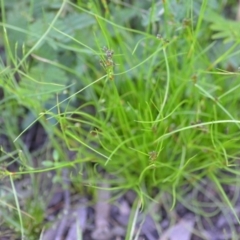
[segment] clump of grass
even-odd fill
[[[239,128],[238,97],[236,93],[239,86],[235,81],[239,74],[220,69],[229,59],[238,45],[233,45],[229,50],[212,60],[210,54],[215,42],[209,41],[211,34],[203,20],[208,1],[203,1],[198,15],[194,14],[194,9],[185,6],[185,18],[174,18],[171,5],[166,1],[162,6],[164,14],[160,22],[162,28],[161,35],[153,31],[157,28],[152,20],[154,13],[150,11],[149,20],[146,31],[134,30],[124,23],[122,25],[114,20],[120,17],[114,14],[114,5],[106,6],[104,10],[96,3],[91,3],[86,6],[81,3],[75,4],[65,1],[42,36],[28,51],[22,50],[23,56],[21,60],[10,57],[9,61],[13,61],[14,71],[8,75],[14,84],[0,83],[8,97],[12,93],[15,101],[28,109],[36,116],[15,139],[17,143],[21,135],[38,119],[48,132],[52,146],[59,155],[57,162],[45,158],[41,167],[34,169],[30,162],[24,163],[24,170],[17,172],[17,175],[29,174],[33,176],[38,173],[54,170],[60,171],[66,167],[78,169],[81,174],[73,177],[73,181],[94,189],[99,187],[99,183],[106,181],[110,184],[110,190],[118,192],[133,189],[138,193],[142,204],[156,196],[156,189],[160,192],[169,192],[172,196],[172,208],[178,200],[183,199],[184,187],[195,188],[202,179],[210,179],[216,186],[223,199],[235,213],[233,206],[222,185],[227,182],[238,185],[237,177],[239,168],[237,157],[239,153]],[[67,66],[67,59],[57,61],[36,55],[43,54],[38,47],[48,41],[53,41],[49,33],[58,35],[58,39],[64,39],[70,45],[56,44],[63,51],[70,49],[75,55],[76,67]],[[64,4],[68,5],[72,11],[85,15],[93,24],[82,32],[75,32],[74,37],[55,24],[65,8]],[[36,74],[32,76],[31,67],[24,64],[31,55],[45,66],[58,68],[58,76],[63,76],[59,69],[63,71],[68,80],[59,84],[53,81],[38,81]],[[50,92],[43,88],[41,93],[46,98],[37,95],[41,101],[36,105],[31,96],[25,95],[29,88],[27,83],[50,87]],[[13,73],[18,73],[23,78],[26,84],[17,84],[13,79]],[[66,148],[76,152],[76,158],[72,161],[67,160]],[[6,49],[11,52],[7,32],[5,36]],[[23,225],[19,206],[16,204],[22,229]],[[82,100],[85,104],[75,107]],[[10,26],[3,24],[5,30]],[[93,107],[95,111],[87,113]],[[16,201],[18,194],[14,194]],[[153,2],[152,9],[156,7]]]
[[[115,177],[111,184],[117,189],[134,189],[139,193],[148,196],[152,196],[152,192],[155,187],[172,192],[174,197],[177,197],[176,190],[187,184],[191,185],[200,179],[206,177],[218,182],[217,187],[220,187],[221,179],[217,176],[223,172],[236,167],[231,159],[238,152],[237,147],[239,139],[236,133],[239,127],[238,113],[233,110],[237,100],[233,95],[225,95],[234,87],[231,73],[222,75],[220,70],[208,71],[209,66],[213,66],[206,50],[211,46],[208,42],[200,43],[197,37],[205,31],[202,21],[207,2],[203,2],[199,17],[196,21],[189,15],[190,26],[185,26],[180,30],[174,32],[174,27],[166,27],[171,33],[167,40],[142,32],[132,33],[131,29],[125,28],[103,18],[97,13],[89,12],[80,7],[77,8],[95,16],[98,21],[104,39],[114,52],[122,55],[113,57],[116,64],[114,68],[114,80],[109,79],[108,72],[105,80],[91,86],[97,96],[97,101],[92,103],[96,109],[96,116],[88,115],[78,110],[71,112],[78,116],[70,121],[76,121],[94,131],[94,135],[89,131],[81,133],[81,129],[62,129],[65,139],[69,146],[78,142],[94,152],[92,161]],[[95,185],[97,177],[102,178],[96,170],[93,179],[87,179],[88,183]],[[90,142],[96,142],[94,149]],[[115,39],[110,38],[115,32]],[[219,56],[223,60],[228,58]],[[80,121],[82,116],[85,121]],[[111,27],[114,33],[110,32]],[[231,84],[226,84],[227,80]]]

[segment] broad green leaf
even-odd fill
[[[26,78],[26,77],[22,78],[19,84],[19,88],[18,91],[19,95],[24,96],[26,100],[27,101],[34,100],[34,102],[42,103],[43,104],[56,93],[62,92],[63,91],[68,80],[68,79],[64,71],[53,66],[48,64],[40,63],[39,64],[35,66],[29,71],[28,76],[30,77]]]
[[[240,41],[240,26],[239,22],[234,21],[230,20],[224,18],[218,14],[213,12],[208,12],[210,13],[206,14],[205,19],[210,22],[211,22],[210,28],[214,31],[218,32],[212,35],[213,40],[214,39],[224,39],[224,42],[236,41]]]

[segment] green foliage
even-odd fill
[[[211,23],[210,28],[215,32],[212,36],[213,39],[223,39],[225,43],[234,41],[239,42],[240,40],[240,26],[238,22],[237,21],[229,20],[214,12],[210,11],[208,12],[207,13],[205,19]]]
[[[172,194],[172,207],[177,200],[184,202],[184,187],[196,188],[202,179],[211,179],[224,200],[234,212],[231,201],[224,192],[222,183],[239,184],[237,179],[239,167],[236,159],[239,154],[239,131],[240,127],[237,90],[240,86],[236,81],[238,77],[236,55],[240,29],[236,22],[224,19],[220,13],[224,5],[218,5],[216,1],[169,1],[158,2],[136,1],[130,6],[123,2],[110,1],[109,5],[102,5],[101,1],[80,1],[76,4],[69,1],[24,1],[11,3],[2,1],[2,21],[5,57],[1,62],[0,83],[4,95],[0,105],[3,121],[0,131],[9,138],[11,148],[24,151],[25,160],[14,154],[11,159],[21,165],[15,176],[30,175],[35,192],[26,202],[26,206],[17,206],[18,197],[12,180],[12,187],[15,200],[11,202],[17,209],[13,218],[7,219],[8,224],[30,237],[33,229],[40,227],[43,220],[44,203],[37,205],[38,197],[41,193],[35,184],[40,185],[38,175],[54,170],[57,174],[55,179],[58,183],[61,179],[61,171],[65,168],[74,169],[75,174],[70,175],[76,188],[83,185],[92,191],[99,187],[100,183],[107,181],[112,191],[133,189],[137,192],[142,205],[155,196],[155,190]],[[37,158],[24,147],[21,137],[37,120],[41,123],[48,135],[49,140]],[[28,229],[29,219],[21,211],[31,213],[37,219]],[[68,150],[75,150],[76,156],[72,161],[68,160]],[[128,228],[129,237],[133,232],[134,224]],[[5,177],[11,176],[8,171],[2,171]],[[107,173],[109,179],[103,178],[103,172]],[[221,177],[224,172],[228,172],[228,176]],[[137,211],[137,207],[133,211],[133,219]],[[211,14],[204,14],[207,8]],[[219,41],[212,43],[212,39]],[[233,69],[229,70],[229,63]],[[211,29],[207,26],[211,23]]]

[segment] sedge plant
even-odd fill
[[[239,77],[239,72],[223,69],[238,49],[239,38],[223,53],[218,54],[215,50],[220,40],[211,40],[212,32],[207,26],[206,15],[209,4],[207,0],[197,2],[189,0],[182,5],[174,1],[165,1],[160,5],[153,1],[145,15],[146,22],[140,27],[133,28],[130,20],[137,7],[128,9],[113,0],[109,5],[94,1],[73,3],[69,1],[63,1],[54,16],[46,14],[43,19],[50,19],[43,33],[29,23],[28,30],[8,24],[6,17],[2,24],[7,52],[7,62],[11,68],[2,66],[1,86],[4,90],[5,96],[3,104],[28,109],[32,114],[25,122],[24,128],[20,131],[16,129],[10,138],[15,148],[22,149],[21,137],[37,120],[41,123],[48,135],[48,152],[35,169],[30,153],[25,149],[26,161],[16,158],[22,168],[15,172],[15,176],[31,175],[32,183],[37,182],[37,175],[54,170],[59,173],[66,168],[77,170],[71,177],[72,183],[88,188],[92,194],[106,181],[113,194],[122,194],[129,190],[135,191],[140,199],[135,202],[144,209],[150,201],[156,201],[163,192],[172,196],[168,211],[179,201],[198,214],[207,215],[207,212],[200,212],[200,203],[190,205],[184,201],[184,195],[189,191],[197,190],[202,191],[202,182],[211,181],[223,202],[229,206],[238,221],[238,217],[234,208],[236,198],[227,195],[223,186],[230,185],[239,186],[239,130],[240,126],[237,91],[240,86],[236,81]],[[24,221],[11,173],[6,171],[2,173],[10,179],[16,209],[22,236],[24,235]],[[27,46],[23,43],[20,49],[16,44],[11,46],[11,35],[13,31],[24,33]],[[64,11],[72,13],[72,18],[67,19],[73,24],[68,29],[64,24]],[[71,22],[81,18],[86,19],[86,26],[77,26]],[[66,152],[70,150],[75,152],[75,158],[70,161]],[[47,68],[45,78],[41,78],[40,73]],[[129,226],[128,235],[133,236],[133,229]],[[19,73],[20,81],[15,80],[14,75]],[[29,57],[34,58],[34,64],[29,64]],[[177,6],[179,14],[173,12]],[[62,177],[58,173],[57,182]],[[36,100],[32,99],[34,93]]]

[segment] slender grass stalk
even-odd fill
[[[24,229],[22,215],[21,211],[17,194],[15,186],[13,179],[12,174],[10,174],[9,177],[11,184],[11,186],[12,188],[15,201],[18,214],[20,226],[21,227],[20,232],[21,230],[21,239],[24,239],[25,238]]]

